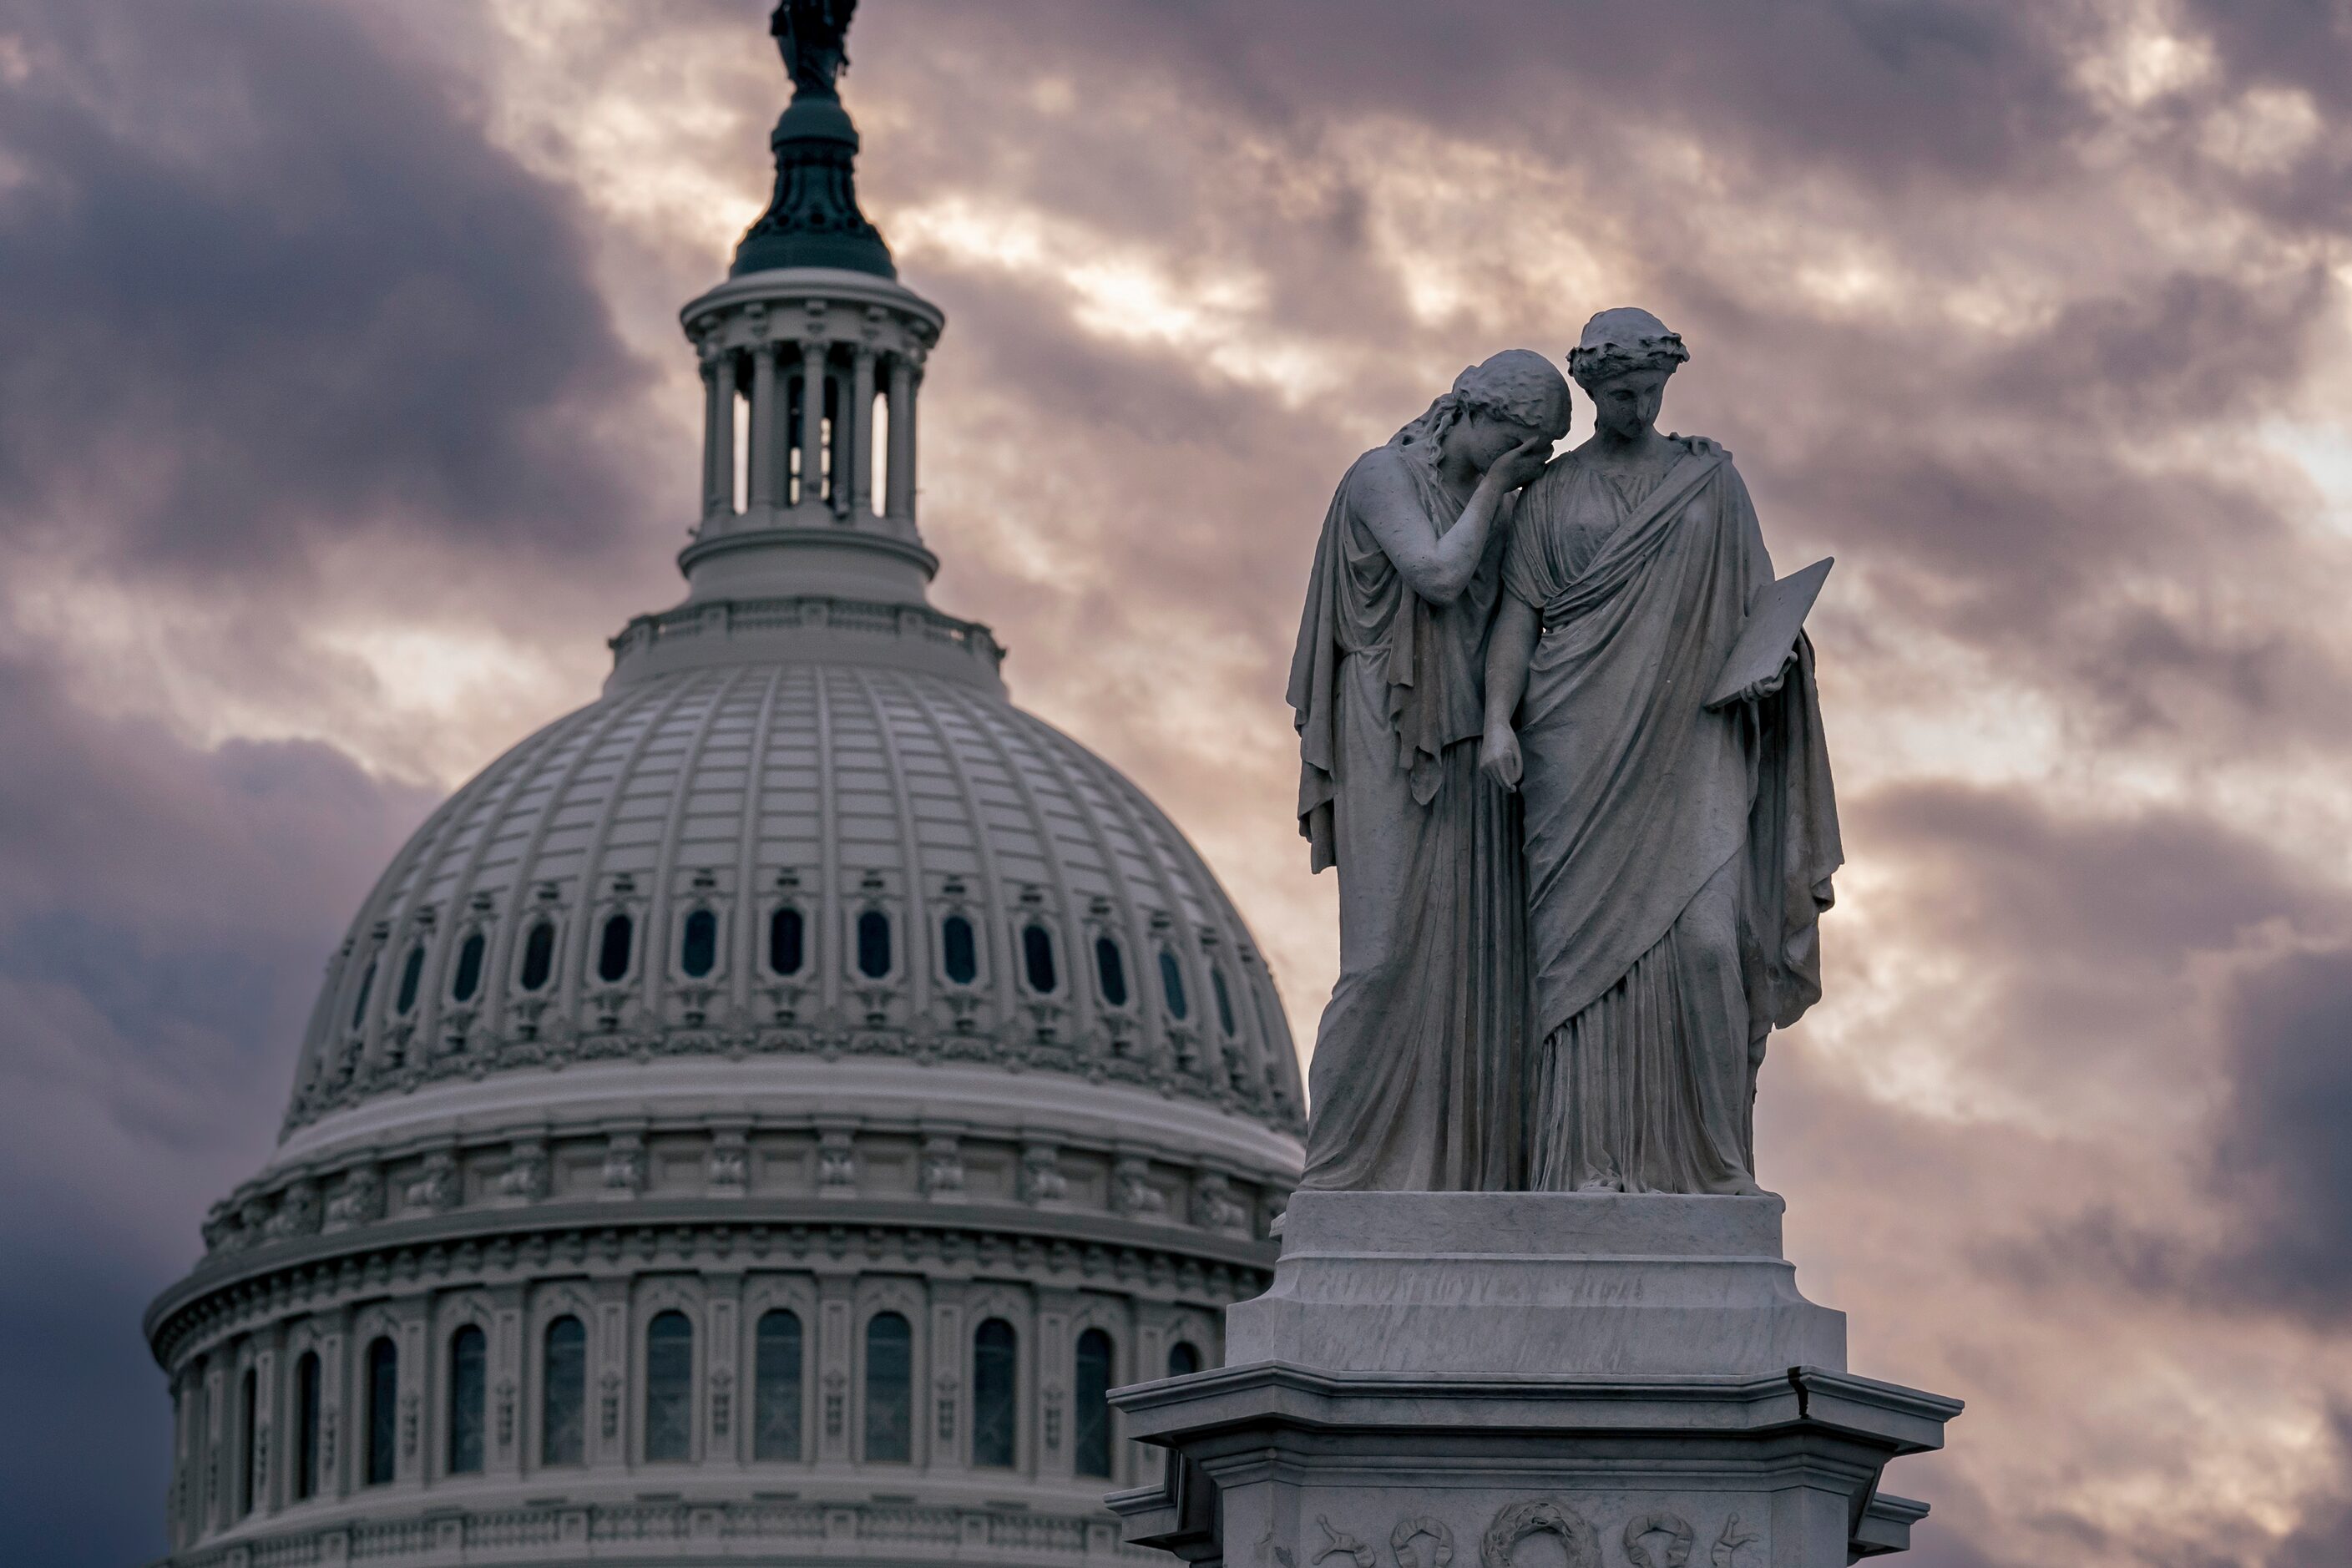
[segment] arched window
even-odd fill
[[[1125,1007],[1129,999],[1129,991],[1122,952],[1117,942],[1108,936],[1098,936],[1094,946],[1099,989],[1104,1002],[1111,1007]]]
[[[1187,1018],[1189,1008],[1182,974],[1172,952],[1163,947],[1160,952],[1158,961],[1166,1006],[1171,1017],[1180,1022]]]
[[[364,1477],[367,1484],[387,1484],[394,1479],[398,1382],[397,1351],[390,1337],[380,1337],[372,1342],[366,1353],[366,1371]]]
[[[1171,1347],[1168,1356],[1167,1372],[1170,1377],[1191,1375],[1202,1370],[1201,1353],[1196,1347],[1188,1342],[1180,1342]]]
[[[586,1366],[584,1326],[577,1316],[566,1315],[553,1320],[545,1330],[542,1373],[541,1464],[551,1466],[583,1464],[584,1460]]]
[[[486,1436],[487,1339],[481,1329],[469,1325],[457,1330],[450,1342],[447,1394],[447,1472],[453,1475],[479,1473],[484,1469]]]
[[[682,973],[690,978],[700,978],[711,973],[716,964],[717,946],[717,920],[712,910],[698,909],[688,914],[683,925],[679,961]]]
[[[1010,1322],[992,1318],[980,1324],[973,1340],[971,1427],[972,1438],[971,1463],[976,1467],[1013,1468],[1016,1462],[1017,1400],[1017,1337]]]
[[[520,980],[520,986],[527,992],[535,992],[544,987],[551,976],[555,932],[552,921],[541,921],[533,925],[527,935]]]
[[[1111,1419],[1107,1395],[1112,1384],[1112,1341],[1101,1329],[1089,1329],[1079,1336],[1076,1349],[1074,1373],[1074,1466],[1078,1475],[1108,1479],[1111,1476]]]
[[[320,1359],[316,1352],[306,1352],[297,1362],[295,1370],[294,1405],[295,1436],[293,1456],[292,1493],[295,1500],[306,1500],[318,1493],[321,1400]]]
[[[1230,1037],[1237,1035],[1237,1025],[1224,974],[1221,967],[1213,964],[1211,968],[1213,993],[1221,1027],[1224,1035]]]
[[[872,1317],[866,1330],[865,1384],[866,1401],[864,1458],[870,1462],[906,1462],[911,1459],[912,1410],[912,1334],[907,1317],[891,1310]]]
[[[363,1024],[375,971],[375,964],[372,960],[364,970],[355,1000],[351,1020],[351,1027],[358,1030]]]
[[[892,949],[890,925],[887,912],[869,909],[860,914],[856,922],[856,947],[857,969],[866,977],[876,979],[886,977],[892,969]]]
[[[597,972],[600,979],[609,984],[623,981],[629,973],[633,948],[634,922],[627,913],[615,913],[609,917],[604,926],[600,942]]]
[[[943,921],[941,930],[941,950],[943,969],[947,978],[954,984],[970,984],[977,978],[977,958],[975,931],[971,921],[962,914],[950,914]]]
[[[673,1310],[656,1315],[647,1327],[646,1342],[644,1455],[647,1462],[686,1461],[691,1458],[693,1330],[685,1313]]]
[[[753,1458],[762,1460],[798,1460],[802,1456],[803,1373],[803,1332],[801,1321],[793,1310],[779,1309],[765,1312],[757,1322],[754,1374]]]
[[[771,915],[768,936],[768,966],[777,975],[791,975],[800,973],[804,962],[804,927],[802,913],[797,908],[787,905],[777,908]]]
[[[452,987],[453,999],[460,1003],[469,1002],[478,990],[486,949],[485,934],[478,931],[469,934],[461,946]]]
[[[241,1517],[251,1513],[254,1504],[258,1390],[257,1371],[249,1366],[242,1375],[239,1393],[239,1441],[237,1487],[237,1513]]]
[[[1053,943],[1049,932],[1042,924],[1032,922],[1024,927],[1022,941],[1025,975],[1032,990],[1041,994],[1050,994],[1056,989],[1058,983]]]
[[[413,1010],[416,1001],[426,955],[425,946],[420,942],[410,950],[403,968],[395,1001],[395,1012],[404,1017]]]

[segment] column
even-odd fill
[[[826,341],[811,337],[803,344],[803,391],[799,447],[801,454],[800,505],[812,508],[822,503],[824,456],[823,427]]]
[[[521,1405],[526,1382],[527,1352],[524,1333],[525,1294],[520,1286],[508,1285],[488,1292],[495,1312],[495,1331],[488,1348],[489,1442],[486,1446],[486,1473],[519,1479],[522,1470],[523,1434],[528,1428]]]
[[[707,518],[730,516],[733,510],[734,368],[732,352],[720,350],[704,362],[707,408],[706,424],[706,464],[703,515]]]
[[[777,346],[772,342],[761,342],[754,351],[750,421],[750,470],[748,478],[748,510],[756,513],[773,510],[780,502],[777,471],[778,444],[772,437],[776,420],[776,372]]]
[[[888,449],[885,513],[891,518],[911,520],[913,513],[913,471],[915,426],[913,365],[904,354],[894,356],[890,363]]]
[[[874,350],[861,345],[856,353],[849,407],[845,414],[850,427],[849,482],[847,510],[851,521],[863,523],[872,513],[873,409],[876,392]]]
[[[254,1514],[266,1515],[277,1512],[286,1490],[279,1479],[286,1468],[278,1436],[285,1400],[278,1384],[279,1357],[273,1344],[283,1330],[271,1330],[269,1342],[254,1355],[256,1414],[255,1446],[251,1459],[254,1469]]]
[[[836,371],[828,374],[828,393],[834,402],[830,479],[826,498],[836,519],[846,521],[850,517],[851,457],[851,430],[857,418],[851,406],[852,388],[849,377]]]

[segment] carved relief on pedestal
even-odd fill
[[[1424,1568],[1413,1543],[1416,1538],[1425,1536],[1432,1541],[1431,1557],[1425,1568],[1450,1568],[1454,1553],[1454,1542],[1451,1530],[1443,1521],[1431,1517],[1422,1516],[1402,1520],[1391,1531],[1390,1543],[1399,1568]]]
[[[1736,1568],[1736,1558],[1740,1548],[1757,1542],[1761,1538],[1756,1532],[1743,1529],[1739,1514],[1732,1514],[1711,1549],[1710,1555],[1711,1568]]]
[[[1327,1516],[1318,1514],[1317,1521],[1323,1533],[1326,1544],[1309,1557],[1310,1568],[1331,1556],[1342,1556],[1351,1559],[1358,1568],[1374,1568],[1377,1559],[1376,1552],[1357,1536],[1334,1529]]]
[[[1519,1542],[1533,1534],[1549,1533],[1559,1538],[1566,1558],[1566,1568],[1602,1568],[1601,1548],[1595,1529],[1562,1500],[1535,1499],[1507,1506],[1498,1511],[1481,1541],[1481,1568],[1515,1568],[1511,1553]]]
[[[1632,1568],[1686,1568],[1696,1534],[1690,1521],[1669,1510],[1656,1510],[1632,1518],[1622,1531],[1622,1543]]]

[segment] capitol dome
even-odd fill
[[[305,1036],[278,1148],[261,1172],[212,1208],[202,1263],[149,1310],[147,1333],[173,1388],[173,1563],[384,1563],[1131,1561],[1101,1496],[1154,1476],[1159,1460],[1119,1436],[1108,1389],[1219,1362],[1222,1307],[1265,1287],[1274,1255],[1266,1235],[1298,1173],[1304,1107],[1295,1052],[1261,952],[1201,857],[1140,789],[1076,742],[1009,702],[992,634],[928,603],[936,562],[916,524],[916,400],[942,315],[900,282],[850,183],[856,137],[830,85],[799,38],[796,98],[776,127],[777,192],[722,282],[682,313],[705,379],[702,500],[680,604],[624,627],[604,693],[496,760],[431,816],[387,868],[335,951]]]

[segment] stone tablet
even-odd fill
[[[1834,561],[1827,557],[1772,584],[1760,594],[1743,624],[1739,636],[1705,706],[1712,710],[1728,704],[1751,685],[1768,679],[1780,671]]]

